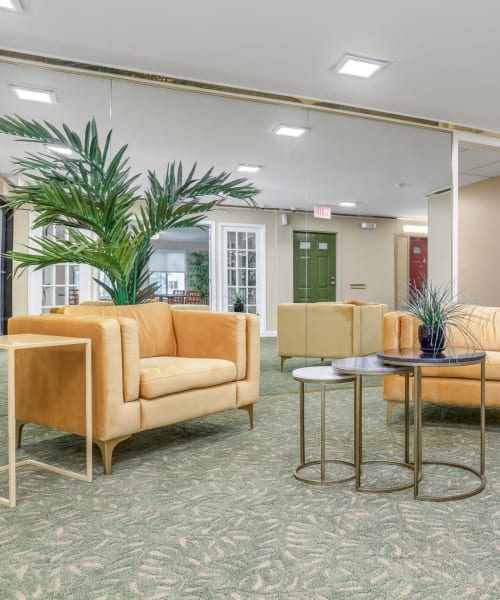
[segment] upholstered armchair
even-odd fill
[[[101,451],[105,474],[111,473],[112,455],[115,446],[135,433],[226,410],[239,408],[248,412],[253,428],[253,404],[258,400],[260,377],[260,341],[259,320],[257,315],[200,311],[173,311],[167,303],[154,302],[135,306],[80,305],[63,307],[60,314],[12,317],[8,322],[9,333],[35,333],[90,338],[92,351],[93,439]],[[85,425],[82,378],[84,373],[68,379],[66,369],[67,353],[54,351],[47,353],[24,351],[16,356],[16,412],[19,444],[23,424],[34,423],[80,435],[84,435]]]
[[[281,361],[281,370],[286,359],[291,357],[334,358],[368,355],[383,348],[383,319],[388,307],[384,304],[347,301],[345,302],[289,303],[279,304],[277,311],[277,339],[278,351]]]

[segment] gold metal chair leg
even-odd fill
[[[104,474],[109,476],[112,472],[112,455],[115,447],[121,442],[132,436],[126,435],[109,440],[104,441],[100,440],[93,440],[100,449],[103,465]]]
[[[16,419],[16,447],[19,448],[21,447],[21,443],[22,433],[23,428],[26,423],[24,421]]]
[[[289,357],[280,356],[281,366],[280,365],[280,370],[283,371],[284,361]]]
[[[248,412],[249,418],[250,429],[253,429],[254,425],[253,414],[253,404],[243,406],[239,407],[237,407],[241,410],[245,410]]]

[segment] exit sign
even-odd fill
[[[314,217],[317,218],[330,219],[331,217],[331,206],[315,205],[314,208]]]

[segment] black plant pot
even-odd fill
[[[442,325],[419,325],[418,332],[418,336],[420,348],[423,353],[435,355],[443,351],[445,347],[445,331]]]
[[[242,303],[234,303],[233,306],[233,311],[236,312],[244,312],[244,304]]]

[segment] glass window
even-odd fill
[[[185,251],[175,251],[158,249],[152,255],[149,262],[149,267],[151,271],[149,283],[159,283],[159,287],[155,293],[159,295],[171,295],[174,290],[186,290],[186,277],[187,263]]]
[[[80,300],[80,265],[71,263],[66,263],[48,266],[42,269],[42,312],[49,312],[51,306],[60,306],[68,304],[79,304]],[[50,237],[60,239],[68,239],[66,228],[62,226],[49,225],[43,228],[42,237]]]
[[[228,309],[232,310],[236,294],[245,298],[244,309],[246,312],[257,313],[257,266],[256,233],[251,231],[243,231],[239,229],[236,231],[227,231],[226,242],[227,245],[225,250],[227,258],[226,271],[227,288],[226,292],[228,305]]]

